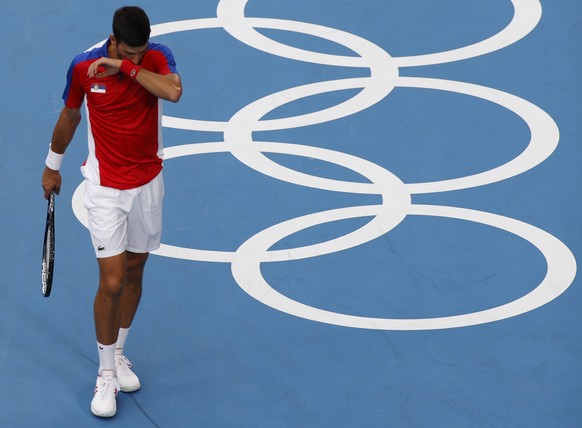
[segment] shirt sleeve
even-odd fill
[[[74,61],[71,65],[68,71],[67,76],[67,81],[65,89],[63,93],[63,99],[67,107],[72,108],[80,108],[83,102],[84,98],[84,93],[79,77],[79,64]]]
[[[155,72],[162,75],[173,73],[178,74],[174,57],[172,51],[166,46],[157,44],[150,47],[150,52],[152,56],[152,59],[155,65]]]

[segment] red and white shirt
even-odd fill
[[[79,109],[86,99],[89,154],[82,168],[83,175],[90,181],[103,186],[124,190],[138,187],[148,183],[162,171],[163,148],[161,128],[162,110],[162,100],[149,92],[137,82],[121,73],[103,78],[89,78],[86,73],[90,65],[101,57],[108,57],[109,40],[104,45],[79,55],[72,62],[67,75],[67,83],[63,96],[66,107]],[[150,43],[139,66],[158,74],[177,73],[174,59],[171,50],[163,45]]]

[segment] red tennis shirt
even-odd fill
[[[148,183],[162,171],[163,148],[161,128],[162,110],[162,100],[149,92],[137,82],[121,73],[103,78],[88,78],[87,73],[89,65],[101,57],[108,57],[109,40],[104,45],[76,56],[72,62],[67,75],[67,82],[63,97],[66,106],[72,108],[80,108],[85,99],[87,113],[89,154],[81,170],[85,178],[99,185],[125,190],[138,187]],[[174,59],[171,50],[163,45],[150,43],[140,65],[144,69],[160,74],[177,73]]]

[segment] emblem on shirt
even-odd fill
[[[106,86],[105,84],[101,84],[95,83],[91,88],[91,92],[94,93],[106,93]]]

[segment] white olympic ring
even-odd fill
[[[321,213],[295,219],[275,225],[255,235],[240,246],[232,261],[232,272],[237,282],[246,292],[257,300],[280,311],[310,320],[347,327],[387,330],[429,330],[461,327],[486,323],[500,320],[519,315],[537,308],[556,298],[568,288],[575,275],[575,260],[569,249],[555,237],[531,225],[505,217],[483,212],[452,207],[411,205],[409,214],[418,215],[438,216],[466,220],[499,228],[523,238],[540,250],[546,259],[548,266],[546,277],[535,289],[526,295],[510,303],[486,310],[454,316],[419,319],[395,319],[362,317],[332,312],[315,308],[290,299],[273,289],[265,280],[259,268],[268,248],[288,236],[305,228],[323,223]],[[357,216],[350,215],[343,218],[353,218]]]

